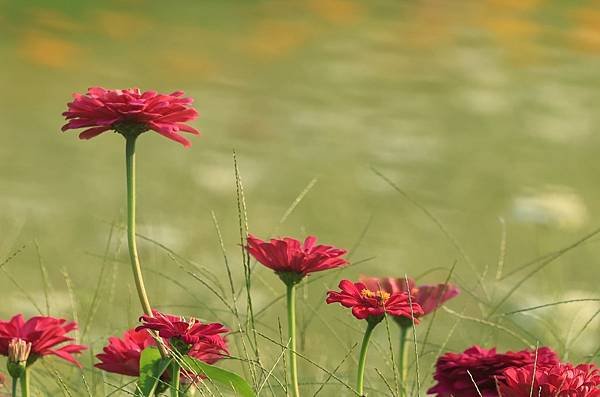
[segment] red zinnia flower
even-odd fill
[[[343,280],[338,284],[342,292],[328,291],[326,302],[329,304],[337,302],[346,307],[352,309],[352,314],[359,319],[380,319],[386,313],[393,316],[414,319],[415,323],[418,323],[417,317],[423,315],[423,310],[417,302],[409,303],[409,295],[404,292],[389,293],[378,289],[370,289],[364,284],[360,282],[354,283],[348,280]]]
[[[183,97],[184,92],[178,91],[168,94],[161,94],[154,91],[141,92],[138,88],[109,90],[99,87],[88,88],[87,94],[74,93],[74,100],[68,104],[68,110],[62,114],[68,121],[61,130],[75,129],[89,127],[78,136],[82,139],[90,139],[108,130],[114,130],[125,135],[130,134],[136,135],[149,130],[153,130],[166,137],[189,147],[192,144],[179,133],[183,131],[198,135],[198,131],[185,123],[198,117],[197,111],[191,107],[192,99]]]
[[[371,290],[376,290],[380,289],[389,293],[402,292],[410,292],[412,300],[422,307],[425,315],[434,311],[447,301],[459,295],[460,291],[457,287],[451,284],[424,285],[416,286],[414,279],[408,278],[408,286],[405,278],[390,278],[392,277],[381,278],[361,276],[359,280]]]
[[[15,316],[8,321],[0,321],[0,355],[8,356],[9,352],[9,345],[12,339],[20,339],[31,344],[31,351],[28,359],[27,364],[30,365],[39,358],[48,355],[55,355],[67,361],[75,364],[81,366],[72,355],[79,353],[87,348],[86,346],[70,343],[74,339],[66,335],[77,328],[76,322],[66,323],[66,320],[47,316],[35,316],[25,322],[21,314]],[[57,345],[65,344],[57,348]]]
[[[122,338],[112,337],[108,338],[108,345],[103,348],[103,352],[95,356],[102,362],[95,364],[95,367],[99,368],[105,371],[135,377],[139,376],[139,364],[141,353],[147,346],[155,346],[156,342],[146,330],[139,331],[132,329],[125,332]]]
[[[539,368],[533,365],[522,368],[509,368],[504,373],[504,380],[498,383],[499,392],[502,397],[600,397],[600,370],[592,364],[585,364],[574,366],[568,363],[547,368]]]
[[[519,368],[532,364],[536,361],[538,368],[544,368],[558,364],[559,360],[556,354],[550,348],[542,347],[537,350],[537,361],[535,350],[524,350],[516,352],[497,353],[495,348],[487,350],[476,345],[466,350],[462,353],[448,353],[438,358],[434,378],[438,383],[428,390],[428,394],[435,394],[439,397],[478,397],[477,388],[483,397],[498,397],[496,379],[502,380],[504,370],[514,367]]]
[[[124,333],[122,338],[113,337],[109,338],[109,343],[97,357],[101,362],[94,365],[97,367],[108,372],[131,376],[135,377],[139,376],[139,364],[141,353],[147,346],[156,346],[156,342],[147,330],[140,330],[130,329]],[[193,357],[210,364],[214,363],[225,356],[227,353],[227,344],[226,339],[219,335],[214,338],[208,338],[192,345],[188,354]],[[168,341],[164,342],[169,345]]]
[[[299,240],[288,237],[276,239],[272,239],[268,242],[262,240],[250,234],[247,239],[247,250],[257,261],[281,275],[287,273],[298,275],[298,277],[303,277],[310,273],[321,271],[346,265],[348,262],[341,257],[346,254],[346,250],[327,245],[316,245],[317,238],[313,236],[308,236],[302,244]]]
[[[229,330],[219,323],[203,323],[195,319],[186,320],[182,317],[164,314],[153,309],[154,318],[144,314],[140,319],[143,323],[142,325],[137,327],[136,332],[145,329],[157,331],[160,337],[164,338],[171,343],[175,341],[180,341],[186,344],[191,350],[195,344],[202,343],[207,343],[219,346],[226,352],[226,345],[220,334],[229,332]]]

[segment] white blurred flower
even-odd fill
[[[545,191],[536,193],[515,198],[513,202],[512,211],[514,218],[521,222],[571,229],[576,229],[584,225],[588,218],[588,211],[586,206],[581,197],[576,193],[565,187],[554,187],[545,189]]]

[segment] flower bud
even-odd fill
[[[8,355],[7,368],[10,375],[14,378],[20,378],[25,370],[27,365],[27,361],[29,357],[31,350],[31,343],[23,340],[24,339],[15,338],[10,341],[8,347]]]

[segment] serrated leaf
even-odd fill
[[[142,351],[140,359],[140,376],[137,383],[135,397],[153,397],[156,389],[160,381],[160,377],[169,366],[172,361],[172,358],[162,358],[159,350],[155,347],[148,347]]]
[[[235,373],[206,363],[191,357],[185,355],[180,362],[181,367],[187,370],[195,372],[196,374],[204,376],[213,382],[227,387],[235,392],[237,396],[248,397],[254,397],[256,396],[252,388],[242,377]]]

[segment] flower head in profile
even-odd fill
[[[541,397],[600,397],[600,370],[592,364],[584,364],[576,366],[569,364],[561,364],[552,367],[542,368],[532,365],[521,368],[510,368],[504,371],[503,380],[498,382],[498,389],[501,397],[528,397],[532,396]]]
[[[108,372],[137,377],[139,374],[139,363],[142,351],[149,346],[156,346],[156,343],[152,336],[145,330],[139,330],[132,329],[125,332],[122,338],[112,337],[108,338],[108,345],[103,348],[103,352],[95,356],[101,361],[94,366]]]
[[[189,148],[191,143],[181,135],[181,131],[199,135],[198,131],[186,123],[197,118],[198,112],[190,105],[194,100],[183,96],[184,92],[178,91],[168,94],[163,94],[152,91],[141,92],[138,88],[126,89],[107,89],[100,87],[88,88],[87,93],[83,94],[76,93],[72,102],[68,103],[68,110],[62,114],[67,121],[61,130],[87,128],[78,136],[82,139],[90,139],[110,130],[116,131],[126,136],[136,136],[145,131],[152,130]]]
[[[30,365],[39,358],[49,355],[55,355],[69,362],[80,366],[73,355],[81,352],[87,348],[82,345],[71,343],[75,340],[67,335],[78,327],[75,322],[67,323],[67,320],[46,316],[35,316],[26,321],[21,314],[15,316],[8,321],[0,321],[0,355],[8,356],[11,351],[9,347],[16,340],[20,340],[31,344],[27,360],[27,365]],[[12,354],[16,354],[14,349]]]
[[[312,236],[307,237],[303,243],[290,237],[286,237],[264,241],[250,234],[247,240],[247,250],[256,260],[265,266],[273,270],[285,281],[297,282],[303,277],[311,273],[344,266],[348,263],[342,256],[346,254],[346,250],[327,245],[317,245],[317,241],[316,237]]]
[[[388,277],[382,278],[361,276],[359,281],[366,285],[368,289],[380,289],[389,293],[402,292],[410,292],[412,299],[422,307],[425,316],[437,309],[447,301],[459,295],[460,291],[457,287],[451,284],[446,284],[424,285],[417,286],[413,278],[396,278]]]
[[[153,310],[154,318],[144,314],[140,319],[143,324],[137,327],[135,331],[148,330],[152,330],[156,332],[182,354],[189,354],[198,343],[206,343],[220,347],[222,351],[227,352],[227,347],[225,341],[221,335],[230,331],[219,323],[203,323],[198,320],[192,318],[188,319],[178,316],[169,315]]]
[[[122,338],[114,337],[110,337],[108,341],[108,345],[103,348],[103,352],[95,356],[101,361],[94,366],[105,371],[135,377],[139,376],[139,364],[142,350],[150,346],[156,346],[156,342],[146,329],[139,330],[131,329],[124,333]],[[227,342],[224,336],[219,335],[216,337],[210,337],[193,344],[189,350],[188,355],[210,364],[214,363],[225,356],[227,353]],[[164,343],[169,347],[169,341],[164,340]]]
[[[434,379],[438,382],[428,390],[428,394],[434,394],[440,397],[473,397],[479,395],[478,390],[483,397],[498,397],[496,382],[502,380],[504,371],[509,368],[519,368],[535,363],[540,368],[544,368],[558,364],[559,360],[556,354],[550,348],[542,347],[537,350],[537,359],[535,350],[524,350],[516,352],[497,353],[496,349],[484,349],[478,346],[474,346],[461,353],[447,353],[437,359]]]
[[[358,319],[366,319],[370,321],[380,321],[385,313],[395,317],[400,317],[412,320],[417,324],[419,316],[423,315],[423,311],[420,305],[415,302],[410,303],[409,295],[404,292],[389,293],[385,291],[376,289],[370,289],[364,284],[360,282],[354,283],[349,280],[342,280],[339,284],[340,292],[332,291],[328,291],[328,295],[326,301],[328,304],[335,303],[339,303],[343,306],[352,309],[352,314]]]

